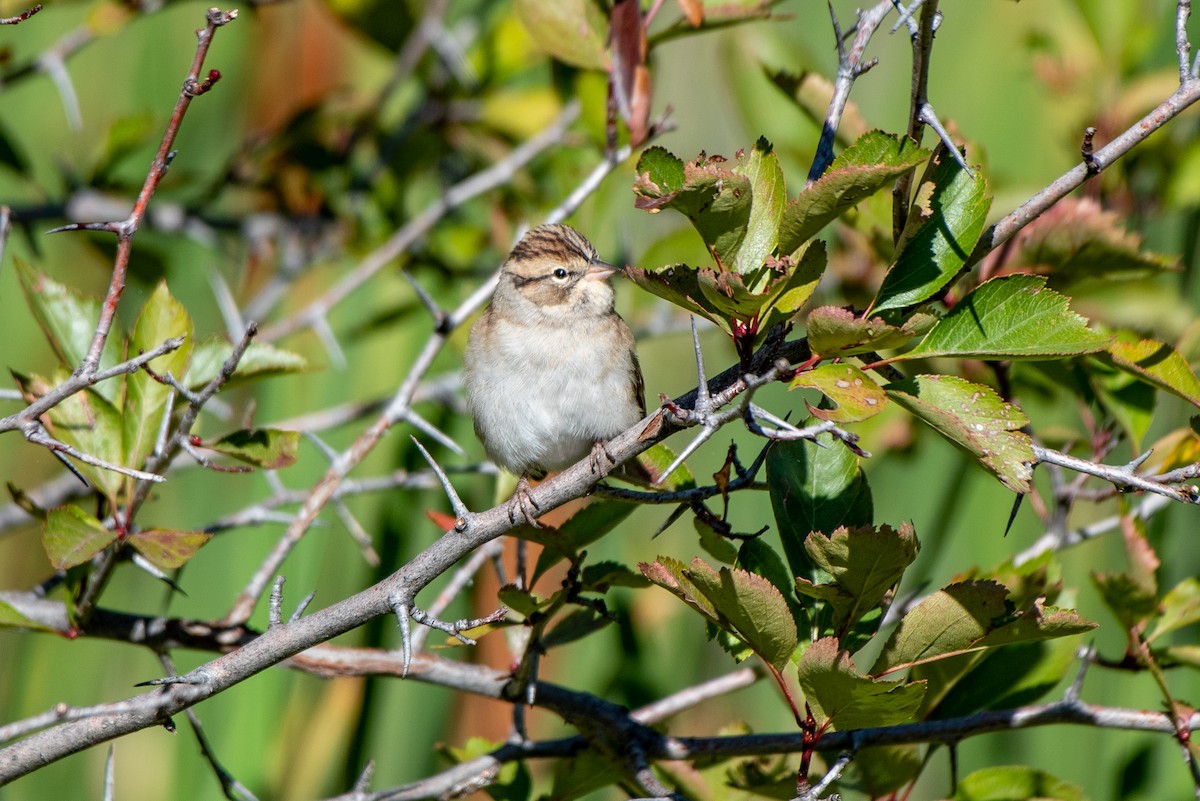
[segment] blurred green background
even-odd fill
[[[330,317],[346,362],[342,366],[310,331],[277,343],[307,356],[314,369],[230,393],[223,399],[261,424],[392,393],[431,327],[399,267],[409,270],[447,307],[462,299],[500,262],[516,223],[540,221],[599,160],[604,118],[602,77],[553,65],[533,44],[508,3],[451,2],[443,41],[378,109],[373,105],[424,4],[377,0],[295,0],[250,8],[217,35],[206,64],[224,75],[215,89],[193,103],[177,141],[178,155],[151,208],[182,209],[198,226],[170,231],[154,220],[136,237],[134,273],[120,311],[125,328],[160,276],[207,336],[225,332],[209,277],[218,272],[244,302],[298,247],[305,270],[265,323],[304,307],[446,186],[478,170],[548,123],[569,95],[583,97],[583,117],[566,142],[538,159],[511,184],[449,215],[414,251],[343,302]],[[40,72],[0,86],[0,200],[18,213],[0,274],[0,354],[11,371],[50,371],[54,358],[22,300],[11,264],[17,258],[87,293],[104,292],[113,243],[86,234],[43,235],[72,217],[87,189],[126,205],[142,179],[187,68],[206,3],[52,2],[21,26],[0,28],[0,74],[7,75],[79,30],[90,41],[66,60],[64,83]],[[1168,94],[1175,84],[1174,4],[1163,0],[945,3],[931,70],[930,101],[985,164],[999,217],[1077,162],[1082,129],[1094,124],[1101,144]],[[444,765],[435,744],[460,745],[472,732],[504,737],[504,710],[445,690],[391,679],[322,679],[276,668],[196,708],[222,764],[262,798],[318,798],[345,791],[368,759],[375,759],[375,788],[416,780]],[[836,59],[825,5],[797,0],[777,7],[781,17],[674,40],[654,49],[654,113],[669,105],[675,129],[656,141],[686,159],[704,151],[729,155],[763,135],[777,145],[793,195],[804,180],[820,128],[768,78],[769,71],[834,73]],[[894,410],[863,431],[878,522],[913,521],[924,548],[901,590],[937,587],[971,565],[994,565],[1030,544],[1043,530],[1027,503],[1004,538],[1012,496],[930,431],[911,430]],[[1177,342],[1195,316],[1200,153],[1196,115],[1189,112],[1088,188],[1146,235],[1149,248],[1181,258],[1181,273],[1088,293],[1074,304],[1080,312]],[[728,656],[703,639],[702,624],[665,593],[615,590],[609,600],[624,622],[543,661],[544,677],[634,706],[734,667]],[[1192,786],[1174,742],[1162,736],[1056,727],[973,738],[959,748],[960,776],[979,766],[1025,762],[1082,786],[1092,800],[1187,798]],[[84,705],[129,697],[134,684],[163,672],[153,654],[119,644],[0,630],[0,723],[21,719],[62,703]],[[384,557],[380,569],[369,568],[333,514],[308,534],[285,566],[289,604],[315,589],[317,609],[376,581],[438,536],[423,511],[448,507],[439,491],[363,495],[348,502]],[[186,598],[126,566],[103,596],[106,608],[205,619],[220,618],[283,528],[266,524],[221,533],[181,573]],[[695,257],[700,243],[681,220],[632,208],[633,162],[620,166],[571,220],[609,258],[653,265]],[[177,734],[147,730],[115,742],[116,789],[120,800],[222,797],[182,717]],[[141,516],[142,526],[201,527],[267,496],[267,479],[189,469],[172,476]],[[650,401],[695,386],[686,324],[662,303],[625,285],[618,288],[619,308],[637,332]],[[881,62],[857,83],[851,99],[869,126],[902,132],[908,111],[908,35],[879,32],[868,51]],[[1082,614],[1103,624],[1092,639],[1102,653],[1119,655],[1125,640],[1093,592],[1088,572],[1124,566],[1120,539],[1111,536],[1062,553],[1063,578]],[[791,730],[791,718],[772,686],[762,683],[672,720],[674,734],[710,734],[737,720],[759,731]],[[663,554],[686,560],[701,552],[687,519],[650,540],[667,511],[646,508],[590,551],[630,565]],[[95,747],[0,789],[3,799],[101,798],[105,749]],[[1149,524],[1166,587],[1197,571],[1195,511],[1171,508]],[[51,573],[33,524],[0,532],[0,588],[27,589]],[[1149,677],[1091,671],[1084,685],[1085,701],[1155,709],[1160,702]],[[27,491],[61,473],[52,456],[11,434],[0,454],[0,477]],[[423,466],[400,426],[354,475]],[[758,443],[731,427],[690,461],[701,478],[717,469],[731,437],[749,460]],[[309,489],[326,467],[320,451],[305,443],[299,463],[278,475],[290,489]],[[730,520],[739,531],[771,522],[766,494],[744,494],[732,502]],[[1054,397],[1021,397],[1036,425],[1071,426],[1076,412]],[[481,458],[467,418],[430,403],[419,410]],[[290,227],[264,252],[247,244],[246,219],[285,219]],[[396,647],[394,621],[381,619],[338,642]],[[949,791],[943,751],[910,798],[939,798]],[[471,508],[489,506],[495,487],[488,477],[455,479]],[[1148,442],[1187,420],[1184,404],[1163,400]],[[731,347],[711,330],[702,337],[712,373],[734,362]],[[757,401],[778,413],[803,407],[781,387],[769,387]],[[465,330],[434,367],[434,376],[458,370]],[[366,425],[361,421],[322,433],[334,447],[345,447]],[[566,731],[556,719],[535,713],[530,726],[537,737]],[[1192,673],[1170,674],[1176,697],[1198,697]],[[1114,513],[1111,503],[1078,514],[1078,525]],[[210,658],[208,654],[178,653],[180,673]],[[200,433],[221,433],[228,425],[209,417]],[[834,3],[846,27],[854,4]],[[22,6],[3,0],[0,14],[16,14]],[[442,448],[443,464],[464,463]],[[251,622],[266,625],[265,604]]]

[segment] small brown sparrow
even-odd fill
[[[504,263],[491,305],[471,328],[465,355],[465,388],[477,435],[493,463],[521,477],[512,503],[535,526],[528,480],[569,466],[591,453],[597,466],[604,453],[601,443],[623,432],[645,416],[644,386],[632,332],[614,308],[614,292],[609,280],[618,268],[601,261],[591,243],[574,229],[562,224],[547,224],[532,229],[517,243]],[[510,519],[516,519],[516,510],[510,505]]]

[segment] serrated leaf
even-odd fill
[[[804,547],[805,540],[812,531],[831,533],[840,527],[869,526],[873,521],[873,504],[870,489],[855,454],[828,435],[822,435],[815,441],[783,441],[773,444],[766,460],[767,479],[774,514],[785,555],[794,575],[815,580],[815,566]]]
[[[1008,359],[1040,359],[1097,352],[1109,344],[1110,338],[1086,327],[1087,321],[1070,310],[1068,298],[1046,287],[1046,278],[1029,275],[1012,275],[987,281],[968,294],[941,320],[937,323],[917,347],[898,358],[903,359],[949,356],[961,358]]]
[[[539,0],[516,0],[514,6],[518,16],[538,46],[553,57],[568,64],[586,69],[607,70],[609,62],[606,46],[608,35],[608,22],[600,5],[592,0],[559,0],[550,4]]]
[[[797,644],[796,626],[785,598],[769,580],[742,570],[724,568],[715,570],[701,559],[695,559],[687,566],[677,560],[660,556],[655,563],[640,563],[639,568],[650,581],[670,591],[719,628],[734,635],[770,664],[781,669],[788,661]]]
[[[676,209],[689,218],[718,263],[718,268],[732,270],[735,256],[741,246],[750,219],[752,200],[750,180],[722,156],[702,156],[684,165],[685,178],[682,186],[677,189],[659,186],[652,181],[645,181],[641,175],[634,185],[635,207],[654,212],[666,208]]]
[[[699,275],[700,269],[684,264],[675,264],[652,269],[630,266],[625,269],[625,275],[638,286],[692,313],[697,314],[715,324],[728,334],[732,332],[731,326],[725,315],[707,299],[701,289]]]
[[[1147,642],[1152,642],[1163,635],[1190,625],[1200,622],[1200,578],[1194,577],[1186,578],[1170,590],[1160,601],[1160,612],[1153,631],[1147,638]]]
[[[902,309],[929,299],[946,285],[962,268],[983,230],[991,201],[985,179],[980,175],[973,180],[948,153],[943,152],[932,162],[919,188],[898,247],[896,258],[871,306],[873,313]]]
[[[266,470],[280,469],[295,463],[301,432],[267,428],[265,429],[243,429],[228,434],[213,442],[205,443],[203,447]]]
[[[107,528],[96,518],[73,504],[53,509],[48,513],[43,530],[42,542],[51,563],[56,569],[66,569],[84,563],[116,540],[116,532]]]
[[[1103,209],[1095,199],[1067,197],[1061,200],[1023,229],[1016,239],[1016,245],[1008,262],[1048,275],[1053,286],[1065,286],[1080,280],[1137,278],[1179,268],[1176,261],[1163,255],[1142,250],[1142,236],[1124,230],[1121,217],[1117,212]]]
[[[1081,788],[1063,781],[1046,772],[1022,765],[989,767],[973,772],[962,779],[952,801],[990,801],[1026,799],[1030,801],[1087,801]]]
[[[840,154],[820,178],[804,190],[784,209],[780,229],[779,251],[785,254],[791,253],[818,233],[821,229],[865,198],[890,185],[898,176],[919,165],[929,157],[929,151],[921,149],[908,137],[897,137],[875,129],[866,133]]]
[[[825,272],[827,263],[826,243],[818,240],[810,243],[797,255],[784,256],[775,262],[785,277],[781,279],[774,277],[762,287],[762,293],[769,298],[760,312],[760,330],[767,331],[776,324],[792,318],[807,302],[814,292]],[[769,259],[768,266],[764,267],[764,272],[773,270]]]
[[[669,591],[697,611],[711,623],[718,624],[719,618],[715,607],[693,582],[683,562],[669,557],[659,556],[654,563],[639,563],[638,568],[649,581]]]
[[[1074,611],[1044,607],[1039,598],[1024,610],[1017,610],[1010,601],[1008,589],[997,581],[960,581],[930,595],[903,617],[870,671],[872,675],[880,675],[899,669],[982,649],[1019,642],[1030,642],[1077,634],[1094,628],[1095,624],[1082,619]]]
[[[937,319],[928,314],[915,314],[899,326],[890,325],[880,317],[863,318],[848,309],[828,306],[811,310],[806,319],[806,332],[810,348],[814,353],[826,358],[859,354],[867,352],[901,347],[934,325]]]
[[[182,346],[151,361],[147,366],[161,377],[169,373],[178,380],[186,373],[190,359],[194,329],[188,312],[169,292],[166,282],[161,281],[144,305],[135,324],[129,346],[130,356],[150,351],[169,338],[185,336]],[[173,387],[156,381],[147,371],[140,370],[127,377],[125,404],[123,410],[123,437],[126,465],[140,469],[152,450],[161,424],[161,416]]]
[[[306,360],[297,354],[276,348],[269,344],[252,342],[245,351],[228,386],[255,379],[304,371],[308,366]],[[223,339],[209,339],[198,344],[194,349],[184,383],[190,388],[195,389],[203,387],[218,376],[224,363],[230,356],[233,346]]]
[[[798,643],[797,629],[789,607],[781,592],[767,579],[744,570],[723,567],[718,571],[700,559],[694,559],[686,572],[693,584],[712,604],[720,620],[718,625],[739,637],[761,657],[777,669],[782,669],[788,662]]]
[[[877,529],[870,527],[840,528],[828,535],[815,531],[805,540],[805,548],[814,564],[830,575],[841,592],[836,598],[830,598],[835,611],[834,627],[841,631],[852,625],[882,601],[887,592],[896,586],[907,567],[915,560],[919,547],[912,525],[905,522],[898,531],[885,524]]]
[[[779,236],[780,219],[786,200],[786,193],[783,173],[777,155],[766,138],[759,138],[739,170],[748,178],[752,199],[745,235],[737,252],[732,267],[737,274],[749,274],[763,267],[768,257],[775,251]],[[751,283],[752,288],[756,290],[761,288]]]
[[[924,421],[955,445],[976,458],[1007,487],[1014,492],[1025,493],[1029,491],[1032,473],[1031,466],[1035,461],[1030,438],[1020,430],[1029,420],[1019,408],[1000,399],[991,388],[948,375],[920,375],[884,386],[888,397]]]
[[[99,318],[101,303],[99,299],[87,296],[36,271],[18,258],[14,258],[14,268],[27,304],[63,367],[69,371],[74,369],[83,361],[91,342]],[[121,338],[119,328],[114,324],[101,356],[100,368],[104,369],[118,363],[117,348]],[[111,380],[96,385],[93,389],[111,403],[116,403],[121,391],[121,381]]]
[[[821,419],[842,423],[860,422],[882,412],[887,400],[886,394],[873,379],[856,366],[844,363],[824,364],[796,376],[791,383],[791,388],[813,388],[819,391],[834,404],[834,409],[817,408],[808,403],[808,409],[812,415]]]
[[[1180,353],[1168,344],[1152,339],[1141,339],[1130,332],[1121,332],[1108,346],[1108,355],[1115,366],[1154,386],[1167,390],[1195,405],[1200,406],[1200,380]]]
[[[683,188],[686,178],[684,161],[660,146],[653,146],[644,150],[639,157],[635,170],[636,176],[634,191],[640,197],[653,200],[678,192]]]
[[[918,682],[883,681],[861,674],[847,652],[841,650],[835,638],[827,637],[817,641],[806,650],[797,667],[797,678],[820,730],[833,729],[845,730],[894,725],[911,721],[925,692],[925,684]]]
[[[134,548],[153,564],[162,569],[177,569],[185,564],[212,538],[212,534],[206,532],[159,529],[152,529],[131,534],[127,539]]]

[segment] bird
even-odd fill
[[[618,268],[601,260],[591,242],[573,228],[563,224],[544,224],[527,231],[504,260],[491,304],[471,327],[464,356],[464,384],[475,431],[492,463],[520,477],[509,510],[510,522],[516,522],[518,509],[528,523],[535,526],[538,507],[529,494],[529,481],[574,464],[590,454],[594,471],[602,468],[601,460],[613,461],[602,444],[645,418],[644,383],[632,331],[614,308],[614,291],[610,281]]]

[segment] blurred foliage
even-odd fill
[[[1117,670],[1088,673],[1087,700],[1148,708],[1197,696],[1197,565],[1188,509],[1170,510],[1108,537],[1015,567],[1011,558],[1054,523],[1082,525],[1131,508],[1124,496],[1074,510],[1067,522],[1027,498],[1004,534],[1015,490],[1049,498],[1058,478],[1028,471],[1028,422],[1042,443],[1123,462],[1153,447],[1156,472],[1196,462],[1200,447],[1188,417],[1199,400],[1196,256],[1200,239],[1200,139],[1194,112],[1181,116],[954,284],[982,228],[1074,164],[1086,125],[1103,145],[1170,93],[1177,81],[1172,3],[1068,0],[947,6],[934,51],[929,93],[982,177],[973,180],[952,159],[899,138],[908,114],[908,37],[880,31],[867,52],[882,63],[856,83],[831,170],[805,186],[837,63],[825,8],[800,1],[663,2],[647,32],[636,21],[651,4],[593,2],[293,0],[252,4],[217,36],[207,63],[224,77],[191,107],[135,248],[107,365],[186,332],[186,346],[153,362],[195,390],[215,376],[241,326],[231,307],[264,328],[234,380],[197,424],[198,447],[220,465],[253,464],[256,473],[177,470],[142,505],[129,544],[187,595],[122,562],[101,601],[106,608],[217,620],[279,535],[278,522],[210,532],[214,522],[260,503],[277,483],[304,493],[364,425],[352,412],[320,426],[309,415],[389,398],[431,330],[406,271],[445,308],[463,300],[498,265],[522,224],[540,221],[600,160],[612,131],[636,152],[571,218],[609,260],[636,263],[618,305],[637,331],[650,398],[695,385],[685,318],[652,292],[716,323],[702,335],[711,368],[746,359],[776,323],[794,319],[815,356],[790,384],[763,388],[755,403],[852,427],[870,460],[833,441],[779,443],[765,457],[770,499],[746,492],[651,541],[665,512],[597,501],[550,530],[520,532],[542,547],[530,590],[480,585],[448,617],[490,612],[498,594],[514,612],[501,630],[532,628],[547,646],[539,675],[633,707],[714,675],[752,654],[802,689],[820,731],[1000,709],[1062,692],[1082,630]],[[0,337],[14,388],[29,396],[66,377],[86,347],[115,251],[106,233],[42,233],[62,223],[123,218],[144,177],[186,70],[205,4],[62,0],[20,26],[0,28],[0,194],[14,221],[0,275]],[[263,797],[321,797],[345,791],[368,759],[376,759],[375,788],[401,784],[486,751],[509,735],[510,710],[383,677],[330,680],[275,669],[196,708],[222,764]],[[945,749],[892,748],[864,751],[839,789],[848,798],[888,794],[920,774],[910,798],[1181,798],[1192,785],[1169,737],[1073,728],[972,737],[957,747],[959,786],[950,790]],[[0,468],[16,503],[45,518],[0,530],[0,588],[29,589],[61,568],[66,599],[86,581],[86,561],[118,535],[109,519],[136,493],[131,480],[82,466],[98,491],[81,502],[38,504],[34,491],[63,471],[50,454],[11,435]],[[154,656],[119,644],[0,629],[0,721],[131,695],[130,684],[163,673]],[[347,508],[368,530],[381,564],[368,564],[336,515],[308,534],[286,565],[289,593],[327,605],[383,577],[437,536],[424,512],[445,507],[441,492],[408,490],[347,497]],[[328,315],[329,332],[288,323],[432,203],[548,126],[576,97],[583,110],[566,137],[486,195],[458,207]],[[142,371],[98,386],[47,416],[54,435],[119,464],[141,465],[152,448],[168,390]],[[120,798],[221,798],[220,787],[188,738],[148,730],[115,743]],[[794,796],[798,757],[734,760],[671,778],[697,797]],[[507,769],[489,791],[496,799],[575,798],[612,784],[612,765],[593,756]],[[797,720],[769,681],[673,719],[672,732],[795,730]],[[3,798],[101,797],[102,748],[16,781]],[[689,460],[697,484],[733,477],[730,443],[758,454],[762,441],[732,427]],[[453,397],[431,390],[420,414],[481,455]],[[393,434],[354,477],[424,467],[406,437]],[[921,187],[904,233],[894,240],[889,192],[893,176],[915,167]],[[342,638],[346,644],[395,648],[395,625],[381,620]],[[459,657],[510,668],[501,631]],[[493,479],[454,476],[471,509],[492,505]],[[981,342],[968,322],[994,312],[1012,325]],[[909,378],[878,382],[868,374],[879,350]],[[562,735],[557,718],[531,715],[532,737]],[[899,626],[883,625],[888,607],[921,595]],[[457,371],[460,334],[432,377]],[[718,536],[767,525],[771,533],[742,543]],[[21,626],[21,614],[0,603],[0,626]],[[176,654],[180,673],[210,655]],[[838,0],[844,26],[855,8]],[[319,444],[294,433],[311,425]],[[24,9],[0,0],[0,16]]]

